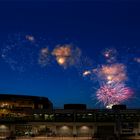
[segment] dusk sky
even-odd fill
[[[53,103],[55,107],[63,107],[63,104],[68,103],[84,103],[90,108],[102,108],[110,103],[99,100],[98,96],[96,95],[98,90],[104,84],[116,83],[128,88],[131,90],[131,96],[128,92],[128,98],[124,100],[115,101],[115,103],[120,103],[125,104],[129,107],[134,108],[140,108],[140,2],[134,0],[130,1],[98,0],[80,0],[66,0],[68,1],[58,0],[49,1],[45,0],[27,1],[22,0],[21,2],[9,0],[4,1],[0,1],[0,93],[11,94],[19,94],[41,96],[48,97]],[[106,76],[102,73],[102,68],[109,68],[110,71],[112,67],[118,70],[116,77],[120,79],[115,80],[110,73],[107,76],[111,76],[111,81],[107,81]],[[57,49],[64,48],[70,48],[70,53],[68,56],[63,53],[61,57],[57,55]],[[58,61],[63,57],[67,61]],[[119,76],[121,72],[121,81]]]

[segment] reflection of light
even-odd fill
[[[60,128],[64,130],[69,129],[68,126],[63,126]]]
[[[80,128],[80,132],[84,134],[85,134],[90,132],[90,128],[87,126],[81,126]]]
[[[0,125],[0,132],[7,132],[8,131],[8,127],[5,125]]]
[[[10,111],[6,109],[1,109],[0,112],[0,114],[8,114]]]
[[[7,103],[3,103],[2,102],[1,107],[5,107],[9,105]]]
[[[85,130],[89,129],[88,126],[81,126],[81,129]]]
[[[90,113],[87,115],[92,116],[92,114]]]
[[[7,128],[6,125],[0,125],[1,130],[2,129],[6,129]]]

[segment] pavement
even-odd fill
[[[41,136],[43,137],[24,137],[16,138],[16,140],[91,140],[91,137],[45,137]]]
[[[35,137],[23,136],[25,137],[16,137],[16,140],[98,140],[96,139],[97,138],[93,139],[90,137],[49,137],[45,136]],[[133,137],[121,138],[121,140],[140,140],[140,136],[137,136]],[[5,140],[5,138],[1,137],[0,140]]]

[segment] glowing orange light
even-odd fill
[[[57,62],[61,65],[65,64],[66,60],[66,59],[62,57],[58,57],[57,60]]]

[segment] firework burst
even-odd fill
[[[67,66],[71,66],[77,64],[78,64],[78,63],[80,59],[81,54],[81,50],[79,48],[75,48],[71,45],[70,44],[66,44],[64,45],[57,45],[55,49],[53,50],[52,55],[55,56],[56,60],[59,65],[64,67],[65,68],[69,67]]]
[[[122,82],[127,80],[126,72],[126,68],[125,65],[117,63],[115,64],[107,65],[103,65],[102,67],[98,69],[97,74],[99,78],[100,79],[110,83],[117,82]]]
[[[112,63],[113,62],[114,63],[116,61],[117,51],[116,49],[112,48],[108,49],[106,49],[106,50],[102,52],[104,53],[102,53],[108,63]]]
[[[102,85],[98,90],[97,89],[96,96],[100,103],[101,101],[106,107],[109,106],[116,105],[114,104],[119,104],[128,99],[132,96],[133,92],[130,88],[125,86],[125,84],[121,83],[115,83],[111,84],[106,84]]]

